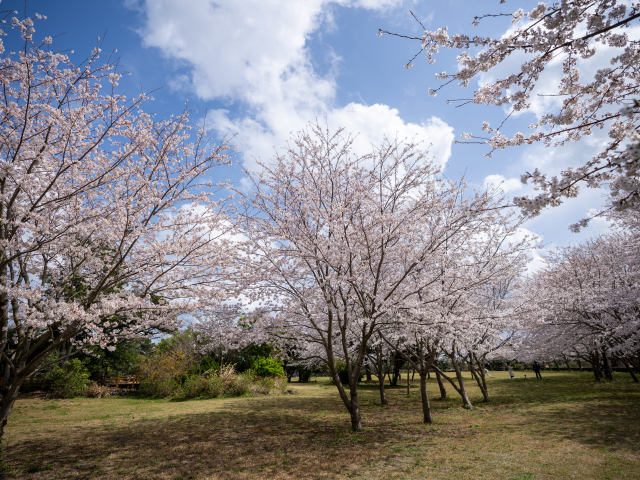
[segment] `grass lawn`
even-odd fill
[[[434,379],[429,382],[435,424],[422,425],[419,391],[415,388],[408,398],[404,387],[387,390],[390,407],[380,408],[376,385],[362,385],[361,396],[364,432],[356,434],[349,432],[349,418],[335,388],[322,379],[310,384],[291,384],[296,394],[264,397],[196,400],[182,402],[128,398],[52,400],[25,398],[19,399],[5,431],[4,448],[9,477],[31,479],[295,479],[310,478],[417,479],[430,478],[531,480],[536,479],[640,479],[640,386],[631,382],[628,374],[619,373],[614,383],[595,383],[590,373],[543,373],[544,379],[538,382],[530,371],[526,381],[520,371],[512,382],[504,372],[496,372],[496,379],[489,379],[490,404],[482,404],[480,392],[466,372],[465,377],[476,410],[464,410],[456,393],[449,387],[450,400],[435,400],[440,394]]]

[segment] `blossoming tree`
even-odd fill
[[[590,240],[576,246],[565,248],[549,254],[545,259],[545,267],[527,280],[525,294],[531,307],[530,313],[524,316],[524,329],[528,332],[528,336],[521,346],[519,356],[529,359],[581,359],[592,363],[596,380],[601,378],[600,366],[602,362],[611,370],[612,359],[616,359],[626,367],[634,381],[638,381],[631,367],[639,365],[640,326],[637,313],[639,308],[637,294],[639,275],[639,254],[637,240],[637,230],[630,232],[617,232]]]
[[[358,396],[358,381],[370,341],[376,334],[397,323],[397,319],[413,310],[424,308],[419,296],[424,293],[430,299],[443,280],[442,257],[448,255],[452,259],[493,227],[506,221],[495,191],[465,193],[465,184],[444,179],[423,153],[410,143],[385,142],[370,155],[358,156],[351,151],[351,139],[341,137],[341,130],[333,135],[316,124],[294,137],[287,151],[269,163],[262,164],[259,173],[247,172],[254,186],[250,193],[237,191],[242,203],[234,213],[237,227],[246,239],[236,260],[238,284],[237,296],[244,296],[252,331],[295,347],[299,358],[324,363],[329,369],[342,399],[351,416],[352,429],[361,430]],[[348,378],[348,390],[341,384],[337,362],[344,362]]]
[[[597,130],[606,129],[610,140],[594,156],[575,168],[570,168],[551,178],[537,170],[522,175],[522,183],[533,182],[540,193],[533,197],[515,197],[515,202],[525,213],[535,215],[545,207],[559,205],[564,198],[577,196],[580,184],[594,189],[608,183],[612,191],[608,209],[637,208],[640,203],[640,138],[638,134],[640,115],[640,37],[637,30],[640,25],[640,3],[611,0],[563,0],[549,5],[542,2],[528,12],[519,7],[512,13],[495,13],[476,16],[470,24],[474,26],[503,19],[510,20],[500,38],[462,33],[450,35],[446,27],[435,31],[425,30],[421,37],[407,37],[421,42],[421,51],[432,65],[441,48],[460,50],[457,73],[440,72],[435,77],[445,83],[428,91],[433,97],[445,86],[455,82],[465,88],[487,72],[509,70],[508,74],[498,73],[498,79],[478,86],[471,97],[459,102],[509,108],[510,114],[530,110],[535,88],[545,80],[545,71],[557,64],[562,64],[562,75],[552,95],[560,99],[557,108],[550,106],[531,127],[532,133],[518,132],[510,136],[504,133],[504,122],[495,128],[485,121],[482,127],[483,135],[462,134],[463,140],[488,144],[492,150],[540,142],[548,146],[561,146],[568,142],[575,142]],[[593,78],[582,78],[580,70],[598,54],[603,57]],[[577,231],[589,222],[586,218],[570,227]],[[378,34],[396,34],[381,29]]]
[[[227,161],[225,144],[217,147],[209,142],[203,129],[192,135],[187,112],[160,122],[142,111],[145,94],[129,100],[115,91],[121,74],[111,55],[103,62],[97,47],[79,68],[73,65],[67,55],[52,48],[50,37],[36,43],[32,18],[13,19],[9,35],[20,35],[22,47],[17,53],[1,50],[0,82],[3,87],[3,100],[0,104],[0,340],[0,354],[3,371],[0,406],[0,439],[23,380],[50,363],[53,351],[64,350],[58,362],[89,345],[110,346],[116,339],[138,337],[158,328],[175,328],[178,316],[202,304],[217,303],[217,282],[224,270],[228,249],[221,238],[226,228],[219,204],[210,200],[211,186],[200,179],[216,165]]]

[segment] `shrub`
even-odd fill
[[[156,381],[150,378],[143,378],[140,387],[145,394],[156,397],[168,397],[181,395],[182,385],[173,379],[161,381]]]
[[[92,398],[106,398],[111,396],[110,389],[106,386],[102,386],[96,383],[91,383],[85,392],[85,396]]]
[[[269,394],[273,390],[281,393],[287,389],[287,380],[285,376],[275,377],[265,377],[257,376],[253,370],[248,370],[242,373],[237,373],[234,365],[224,365],[217,370],[213,369],[209,370],[200,375],[185,376],[183,381],[180,375],[169,380],[157,381],[150,377],[144,378],[141,383],[141,389],[148,395],[162,397],[168,397],[172,396],[186,399],[191,398],[215,398],[223,395],[230,396],[241,396],[246,394],[263,395]]]
[[[64,366],[58,365],[49,377],[53,382],[52,396],[59,398],[71,398],[85,391],[89,382],[89,373],[85,365],[78,359],[71,359]]]
[[[207,389],[204,396],[211,398],[215,398],[220,396],[224,394],[224,386],[223,382],[221,378],[217,376],[212,376],[207,379]]]
[[[216,372],[220,370],[220,365],[214,358],[210,357],[205,357],[201,360],[200,365],[201,371],[205,372],[210,371]]]
[[[259,357],[254,360],[253,364],[253,368],[257,376],[262,377],[282,377],[285,373],[282,364],[272,357]]]
[[[266,395],[275,387],[276,379],[268,377],[255,378],[256,379],[250,387],[251,393],[257,395]]]
[[[148,394],[153,396],[164,397],[181,395],[182,391],[182,384],[188,379],[187,374],[194,361],[184,352],[177,350],[170,351],[158,351],[154,354],[143,359],[139,368],[139,372],[142,377],[141,384],[141,389]]]
[[[233,383],[229,384],[229,388],[225,390],[225,394],[232,396],[241,396],[246,394],[251,393],[251,387],[255,380],[255,376],[252,371],[248,371],[242,373],[235,376]]]
[[[203,397],[214,398],[224,394],[224,385],[222,379],[212,374],[207,374],[207,372],[202,376],[195,375],[188,378],[184,383],[182,387],[182,398],[192,398]]]
[[[286,377],[278,377],[274,379],[274,390],[278,393],[284,393],[287,389],[289,385]]]
[[[185,353],[178,350],[172,350],[165,352],[159,351],[150,356],[143,359],[139,368],[139,372],[141,376],[153,381],[160,382],[165,382],[172,379],[176,379],[181,376],[186,376],[194,361]]]

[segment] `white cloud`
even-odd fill
[[[522,182],[519,179],[515,178],[506,179],[503,175],[497,174],[486,176],[483,183],[486,185],[492,185],[495,187],[499,188],[506,193],[509,192],[521,189],[523,186]]]
[[[265,161],[272,156],[275,148],[282,148],[291,134],[303,128],[308,122],[325,119],[331,131],[343,126],[349,134],[359,134],[355,147],[358,153],[371,151],[371,143],[379,144],[384,136],[413,139],[422,142],[436,158],[436,163],[445,164],[450,155],[454,131],[440,119],[432,117],[419,124],[403,122],[396,109],[377,104],[369,106],[354,102],[343,107],[335,106],[336,90],[335,68],[322,76],[314,70],[306,44],[311,34],[331,21],[331,7],[342,6],[382,11],[403,4],[406,0],[308,0],[297,2],[286,0],[219,0],[215,3],[198,0],[157,0],[147,1],[141,6],[147,17],[145,28],[141,32],[145,45],[159,48],[167,57],[183,62],[191,68],[189,76],[180,75],[170,81],[172,87],[191,90],[204,100],[221,99],[242,106],[242,116],[234,116],[227,110],[215,110],[209,117],[215,129],[226,134],[238,134],[237,140],[248,168],[254,167],[254,157]],[[341,61],[333,57],[334,68]]]
[[[529,239],[533,240],[538,247],[542,246],[543,239],[542,236],[524,227],[520,227],[510,237],[510,241],[516,243],[521,241],[528,237]],[[529,254],[530,260],[529,264],[527,266],[528,273],[532,273],[540,269],[544,264],[543,256],[546,252],[544,248],[536,248],[531,250]]]

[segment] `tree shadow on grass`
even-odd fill
[[[49,433],[13,444],[6,449],[5,458],[14,477],[30,479],[78,478],[167,479],[250,479],[335,478],[358,472],[370,463],[377,462],[377,468],[409,468],[416,459],[432,458],[437,444],[448,450],[440,451],[441,462],[451,462],[450,469],[473,468],[474,456],[459,449],[454,453],[449,447],[479,440],[481,445],[495,431],[500,441],[510,438],[564,438],[600,449],[638,449],[640,426],[640,390],[633,385],[607,384],[592,386],[567,378],[536,385],[525,382],[498,381],[489,387],[493,402],[482,405],[477,389],[470,384],[478,410],[471,412],[462,410],[459,397],[450,393],[450,400],[432,402],[436,425],[422,426],[419,393],[415,389],[410,397],[405,396],[401,386],[389,390],[390,407],[377,406],[378,394],[376,385],[360,389],[364,431],[355,435],[349,431],[349,417],[335,390],[307,389],[305,394],[218,400],[199,400],[175,404],[167,401],[158,417],[140,420],[145,401],[125,408],[121,404],[108,421],[58,423],[43,418],[43,429]],[[430,394],[437,390],[437,385],[429,383]],[[373,478],[385,478],[379,469]],[[103,406],[111,408],[107,399]]]
[[[125,478],[138,479],[217,478],[333,478],[349,465],[387,454],[384,445],[392,440],[387,433],[371,429],[356,435],[348,431],[348,418],[335,400],[302,398],[293,396],[267,398],[249,405],[241,401],[225,404],[223,408],[209,413],[187,413],[170,416],[161,420],[135,420],[120,424],[70,428],[60,433],[49,433],[46,437],[11,445],[5,457],[14,476],[22,478]],[[33,452],[39,452],[34,459]]]
[[[622,400],[604,396],[598,396],[586,402],[573,402],[568,404],[553,406],[524,413],[526,420],[535,430],[540,437],[554,437],[572,441],[582,445],[597,448],[604,452],[623,450],[635,452],[640,452],[640,406],[638,402],[627,398]]]

